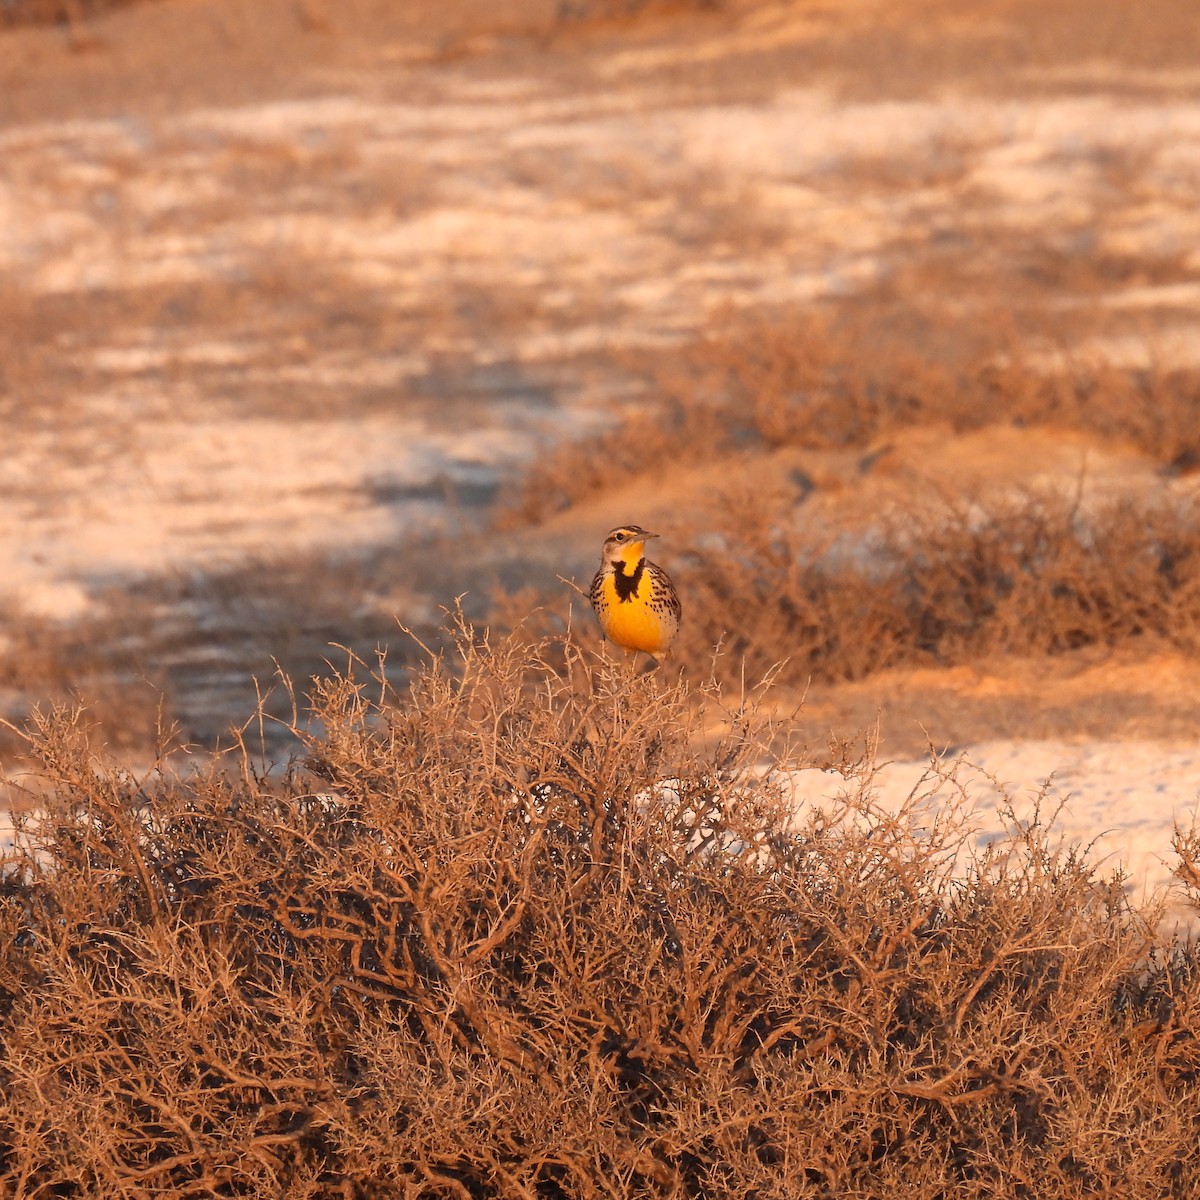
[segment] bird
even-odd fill
[[[625,650],[627,655],[640,651],[661,662],[669,653],[681,624],[681,605],[675,588],[666,571],[644,557],[644,542],[658,535],[631,524],[616,527],[607,536],[603,546],[601,564],[591,584],[590,597],[604,635]]]

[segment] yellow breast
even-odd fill
[[[615,643],[627,649],[658,655],[668,648],[677,630],[677,623],[663,607],[651,604],[652,583],[648,572],[639,582],[638,590],[628,600],[622,600],[618,593],[611,573],[602,580],[598,593],[596,608],[604,634]]]

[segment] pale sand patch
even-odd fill
[[[975,744],[936,764],[929,758],[880,762],[869,789],[872,799],[884,810],[897,811],[917,796],[931,813],[965,800],[974,831],[972,843],[980,849],[1009,831],[997,807],[1009,800],[1018,819],[1029,820],[1037,806],[1043,818],[1053,817],[1052,833],[1066,845],[1091,846],[1089,858],[1106,874],[1119,867],[1128,875],[1125,890],[1136,904],[1161,891],[1170,895],[1170,920],[1196,920],[1197,913],[1180,907],[1180,886],[1172,873],[1177,861],[1170,846],[1176,826],[1186,831],[1200,818],[1200,747],[1193,743],[1144,741],[1103,741],[1080,743],[1063,740],[1025,741],[999,740]],[[794,773],[795,799],[800,809],[829,804],[859,791],[859,780],[816,767]]]
[[[42,124],[0,133],[12,180],[0,180],[0,262],[25,273],[34,289],[50,293],[223,279],[254,271],[264,251],[344,271],[363,284],[428,291],[453,278],[485,285],[572,286],[584,294],[610,285],[629,312],[609,336],[635,338],[644,327],[688,328],[721,304],[812,298],[861,288],[935,229],[1004,226],[1020,235],[1045,225],[1081,227],[1113,251],[1186,252],[1197,240],[1194,175],[1200,162],[1200,104],[1182,100],[1150,104],[1102,96],[997,100],[947,93],[924,99],[845,103],[821,87],[791,89],[759,104],[680,103],[672,94],[638,86],[613,95],[545,96],[531,79],[484,87],[465,79],[445,96],[416,106],[351,95],[197,110],[143,126],[135,137],[120,121]],[[320,177],[272,191],[256,213],[240,205],[238,171],[248,145],[298,169],[323,147],[347,158],[320,166]],[[383,181],[393,194],[418,167],[411,203],[384,205],[369,213],[347,211],[337,189],[341,171]],[[729,208],[729,228],[678,238],[685,195]],[[1135,155],[1158,186],[1153,205],[1138,188],[1116,193],[1108,173],[1121,155]],[[880,183],[869,176],[876,168],[910,174],[940,163],[938,185]],[[767,221],[771,236],[745,243],[737,226],[745,219]],[[674,288],[645,288],[647,279],[674,280]],[[141,221],[112,221],[109,212],[140,214]]]
[[[1036,368],[1056,372],[1067,366],[1089,363],[1104,367],[1132,370],[1163,370],[1195,368],[1200,365],[1200,340],[1196,336],[1195,324],[1189,320],[1167,328],[1160,321],[1152,336],[1136,333],[1119,336],[1090,336],[1078,339],[1068,356],[1057,349],[1031,355],[1027,361]]]
[[[5,465],[8,496],[0,514],[0,561],[5,564],[3,593],[23,611],[62,620],[78,616],[87,608],[88,582],[116,575],[148,575],[199,565],[227,565],[294,552],[384,544],[400,535],[443,526],[452,515],[435,497],[401,506],[375,497],[373,489],[420,489],[441,480],[471,483],[482,472],[497,473],[528,453],[534,420],[504,425],[495,410],[474,428],[431,427],[428,422],[385,414],[356,418],[203,420],[138,419],[138,404],[120,405],[101,395],[70,436],[27,440],[11,448]],[[53,494],[42,491],[45,478],[55,479]],[[123,366],[141,362],[136,353]]]

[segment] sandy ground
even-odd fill
[[[990,0],[966,13],[950,3],[681,5],[638,21],[566,20],[552,3],[410,5],[261,3],[252,19],[235,0],[163,0],[64,31],[29,28],[0,34],[0,604],[0,700],[13,720],[49,694],[129,695],[131,677],[166,695],[185,736],[204,742],[245,717],[275,656],[302,673],[333,641],[368,646],[450,601],[460,584],[494,586],[485,555],[445,571],[417,556],[423,538],[478,529],[495,490],[544,444],[601,425],[645,398],[644,362],[741,313],[798,311],[822,302],[880,304],[949,323],[995,317],[1031,355],[1127,364],[1198,364],[1200,288],[1200,22],[1191,3],[1156,0],[1134,17],[1116,0],[1087,9]],[[808,692],[803,720],[815,739],[880,721],[890,788],[906,789],[926,737],[1026,790],[1051,776],[1069,800],[1061,828],[1123,857],[1140,878],[1162,881],[1172,822],[1192,811],[1200,781],[1191,747],[1197,703],[1192,664],[1138,654],[1128,663],[995,664]],[[926,488],[1062,486],[1100,496],[1190,496],[1195,477],[1164,475],[1132,450],[1023,431],[954,440],[934,429],[879,447],[872,476],[833,455],[755,464],[755,475],[801,469],[820,484],[814,506],[870,508]],[[614,491],[539,530],[539,549],[582,575],[598,538],[636,499]],[[659,523],[712,481],[666,472],[657,496],[638,495],[640,520]],[[139,709],[120,716],[131,741],[149,718]]]
[[[1100,878],[1122,873],[1124,890],[1134,904],[1163,903],[1165,929],[1191,929],[1200,925],[1200,912],[1175,873],[1180,861],[1172,849],[1172,834],[1192,831],[1200,818],[1200,753],[1194,741],[1133,740],[1072,742],[1059,740],[993,740],[972,745],[949,755],[879,761],[870,787],[873,800],[884,810],[899,811],[916,798],[932,812],[960,803],[969,831],[964,858],[1013,833],[1012,816],[1028,821],[1036,814],[1048,827],[1050,845],[1084,847]],[[794,776],[798,811],[829,807],[841,797],[858,794],[859,780],[843,778],[836,770],[813,767]]]

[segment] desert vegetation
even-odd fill
[[[728,680],[777,670],[788,681],[855,679],[897,665],[952,665],[996,654],[1053,655],[1087,646],[1114,646],[1138,640],[1195,654],[1200,620],[1200,529],[1191,488],[1172,490],[1170,481],[1191,474],[1200,445],[1200,380],[1194,371],[1080,362],[1049,370],[988,347],[982,327],[962,331],[969,353],[942,360],[914,356],[844,316],[842,326],[811,318],[741,324],[654,368],[651,400],[598,436],[559,446],[533,465],[510,492],[496,518],[500,529],[522,531],[591,501],[615,483],[656,494],[665,467],[705,483],[670,520],[672,553],[686,584],[687,613],[678,653],[692,671],[707,671],[714,644],[725,649],[716,669]],[[1078,476],[1039,482],[1017,478],[1001,488],[940,482],[938,456],[954,454],[955,439],[974,430],[1039,430],[1144,457],[1162,482],[1153,494],[1089,492],[1085,448]],[[883,490],[875,506],[857,498],[874,479],[887,474],[894,440],[919,431],[930,482]],[[530,604],[557,605],[553,584],[493,610],[499,623],[519,621]]]
[[[48,711],[28,735],[40,778],[41,808],[4,864],[0,959],[0,1187],[14,1196],[246,1195],[491,1197],[1174,1196],[1190,1196],[1197,1163],[1200,981],[1193,947],[1155,942],[1151,914],[1131,909],[1119,884],[1053,837],[1046,815],[1012,823],[1009,838],[978,847],[954,808],[884,813],[872,803],[870,759],[843,758],[839,800],[795,813],[788,798],[788,773],[805,766],[761,716],[762,696],[636,674],[563,645],[479,636],[460,624],[453,654],[429,659],[406,687],[393,689],[383,664],[358,663],[317,685],[302,735],[308,756],[283,778],[266,778],[251,752],[181,775],[165,763],[139,779],[97,758],[79,712]],[[1195,871],[1194,846],[1181,836],[1182,861]]]
[[[502,527],[537,521],[610,487],[614,479],[659,469],[664,462],[718,464],[783,448],[867,450],[906,428],[942,428],[947,437],[982,428],[1012,426],[1084,433],[1098,442],[1124,442],[1156,460],[1164,471],[1193,469],[1200,459],[1200,374],[1194,368],[1149,362],[1144,366],[1126,368],[1100,357],[1055,348],[1053,365],[1039,364],[1029,349],[993,332],[986,317],[927,325],[917,336],[896,333],[886,312],[864,315],[859,305],[829,305],[823,314],[792,310],[773,316],[720,321],[678,351],[639,361],[647,401],[605,432],[559,446],[535,461],[506,496],[498,518]],[[936,348],[939,341],[952,343],[953,351]]]
[[[626,1198],[1192,1198],[1200,1172],[1200,962],[1200,834],[1190,826],[1200,591],[1200,376],[1195,359],[1198,17],[1185,0],[1067,5],[809,4],[792,0],[259,1],[12,0],[2,4],[0,381],[6,521],[0,529],[0,753],[16,828],[0,859],[0,1197]],[[583,596],[604,532],[620,519],[654,528],[686,613],[674,660],[649,674],[603,650]],[[1086,798],[1083,842],[1059,832],[1071,816],[1050,733],[1133,775],[1174,754],[1164,774]],[[1175,893],[1150,895],[1091,839],[1153,800],[1181,824],[1137,833],[1177,879]],[[1004,738],[1048,745],[1018,784],[970,755]],[[902,803],[887,791],[900,723],[926,774]],[[937,686],[974,724],[926,723],[920,699]]]

